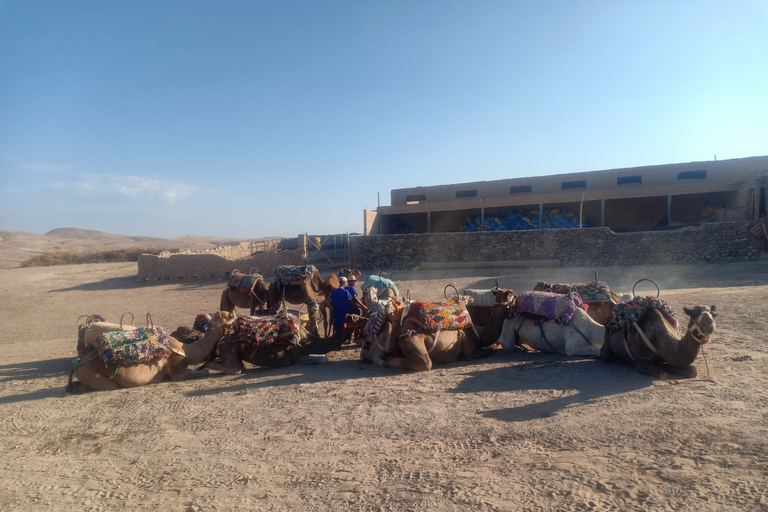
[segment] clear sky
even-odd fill
[[[491,1],[410,0],[76,1],[0,0],[0,229],[41,233],[64,226],[126,235],[259,237],[363,232],[363,209],[390,204],[390,189],[673,163],[768,155],[768,0],[585,0]]]

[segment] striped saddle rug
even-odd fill
[[[459,330],[467,328],[471,326],[471,321],[467,309],[457,298],[454,298],[442,303],[433,303],[421,301],[415,302],[410,305],[409,315],[413,313],[416,317],[423,325],[425,330],[432,332],[439,330]]]
[[[159,326],[150,328],[139,328],[131,330],[115,331],[103,333],[94,341],[94,345],[98,351],[101,358],[105,363],[131,364],[136,363],[149,363],[168,358],[174,350],[171,346],[167,336]]]
[[[279,343],[295,345],[299,343],[299,319],[294,315],[290,314],[269,316],[250,316],[240,317],[235,320],[233,327],[233,336],[226,336],[217,344],[239,343],[243,349],[253,349],[265,345]]]
[[[578,295],[566,295],[555,293],[539,291],[529,291],[518,295],[513,309],[515,313],[529,314],[534,315],[552,320],[563,325],[569,324],[576,310],[580,308],[585,310],[587,307]]]

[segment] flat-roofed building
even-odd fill
[[[705,222],[756,220],[766,213],[765,187],[768,182],[768,156],[726,160],[660,165],[555,175],[397,189],[391,190],[391,206],[381,206],[375,212],[367,211],[365,217],[366,234],[419,233],[463,231],[486,231],[604,226],[616,232],[666,229]]]

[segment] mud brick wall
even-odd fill
[[[355,268],[370,270],[383,269],[411,269],[424,262],[467,262],[496,261],[558,260],[562,265],[597,266],[682,263],[704,263],[753,260],[764,258],[768,252],[768,241],[764,236],[756,237],[750,231],[755,222],[723,222],[663,231],[616,233],[607,228],[563,229],[548,229],[523,231],[435,233],[430,234],[375,235],[350,237],[351,265]]]
[[[303,265],[307,254],[303,248],[297,249],[274,251],[267,251],[245,256],[234,251],[230,254],[226,254],[185,252],[179,253],[163,253],[159,255],[140,255],[138,259],[138,272],[137,277],[140,282],[147,281],[172,279],[207,278],[224,278],[235,268],[247,274],[253,266],[264,276],[267,281],[272,281],[275,276],[275,269],[281,265]]]

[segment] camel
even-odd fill
[[[320,326],[319,327],[318,317],[320,306],[316,301],[310,301],[307,305],[307,322],[305,328],[307,331],[315,336],[319,336]]]
[[[633,362],[637,371],[665,380],[668,373],[688,378],[695,378],[698,370],[692,365],[703,345],[709,343],[709,339],[715,330],[716,306],[696,306],[690,309],[684,306],[684,313],[689,316],[688,326],[685,334],[681,338],[674,313],[661,300],[654,297],[638,297],[629,302],[626,306],[619,305],[614,309],[614,313],[605,328],[605,340],[601,353],[601,359],[606,362]],[[622,323],[622,317],[632,319]],[[630,311],[636,305],[635,313]]]
[[[219,309],[223,311],[234,312],[235,308],[250,309],[250,315],[254,315],[257,310],[262,311],[267,308],[269,300],[269,288],[262,275],[257,273],[249,274],[244,274],[235,269],[230,275],[227,288],[222,292]]]
[[[605,282],[598,281],[585,283],[554,284],[543,281],[538,281],[533,290],[563,294],[577,293],[588,306],[587,312],[591,318],[604,326],[608,318],[614,305],[623,301],[630,300],[632,296],[620,295],[610,290]]]
[[[569,323],[565,325],[546,319],[532,319],[518,313],[506,321],[503,329],[501,345],[506,350],[513,351],[517,345],[524,344],[531,348],[541,352],[553,352],[573,356],[598,356],[603,342],[605,327],[595,321],[582,309],[576,309]]]
[[[193,343],[184,344],[171,336],[166,337],[169,348],[167,355],[151,362],[133,363],[106,363],[95,346],[86,355],[75,360],[71,368],[66,392],[71,393],[74,385],[72,380],[77,379],[84,387],[96,391],[135,387],[160,382],[167,376],[175,380],[181,379],[190,364],[198,364],[208,359],[211,352],[219,341],[225,334],[226,329],[234,320],[234,314],[223,310],[213,315],[213,320],[203,339]]]
[[[283,302],[296,305],[305,304],[313,300],[320,303],[339,285],[338,277],[334,274],[330,274],[327,280],[323,281],[316,267],[312,265],[302,266],[285,265],[279,267],[277,271],[277,279],[270,284],[268,291],[268,310],[274,314],[280,307]]]
[[[387,358],[387,366],[419,371],[429,371],[434,364],[450,363],[459,360],[470,360],[491,356],[495,351],[487,347],[497,341],[501,335],[504,321],[510,311],[510,304],[514,302],[515,295],[512,290],[498,290],[504,297],[494,305],[492,318],[486,326],[480,327],[473,325],[465,308],[457,298],[440,305],[418,302],[411,304],[409,310],[403,319],[402,324],[395,334],[397,354]],[[454,312],[446,316],[445,312],[450,310]]]
[[[306,354],[325,354],[333,350],[338,350],[346,339],[356,330],[361,329],[367,320],[357,315],[348,315],[344,329],[329,337],[323,338],[315,336],[304,329],[295,316],[285,313],[275,315],[256,317],[241,317],[236,321],[233,334],[224,337],[217,345],[220,361],[208,361],[204,367],[231,375],[237,375],[244,371],[244,360],[256,366],[283,367],[297,364]],[[265,330],[260,330],[259,326],[254,327],[254,321],[258,324],[264,323]]]
[[[400,326],[400,321],[405,308],[402,299],[394,298],[392,299],[376,300],[372,303],[368,320],[362,334],[362,343],[360,355],[361,361],[371,363],[381,367],[387,367],[387,357],[395,354],[396,338],[394,334]]]
[[[473,322],[477,325],[486,325],[491,319],[493,315],[493,309],[496,303],[507,300],[507,295],[503,293],[499,293],[498,281],[496,285],[493,289],[465,289],[462,298],[464,298],[469,313]]]

